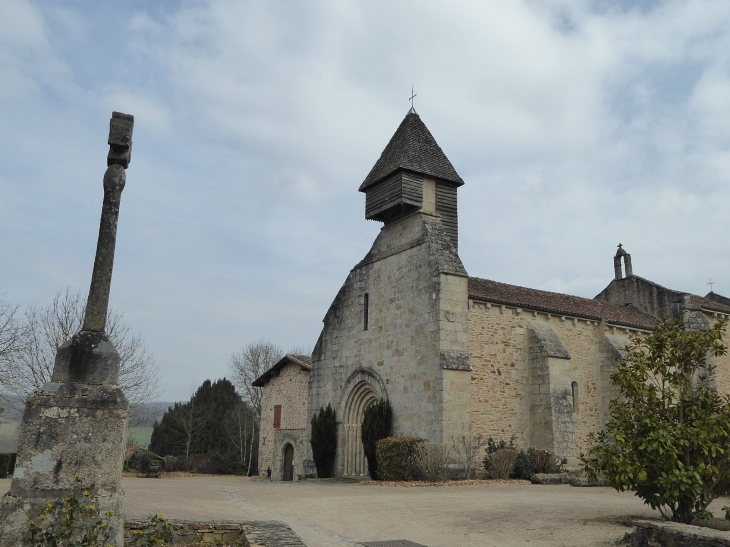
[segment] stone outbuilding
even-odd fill
[[[325,316],[323,328],[309,362],[289,355],[253,384],[265,387],[261,432],[260,473],[270,465],[275,479],[282,477],[287,442],[297,454],[306,449],[308,469],[313,471],[309,441],[309,417],[330,403],[336,411],[338,443],[334,472],[336,476],[367,476],[367,466],[359,433],[365,408],[380,398],[389,400],[393,409],[393,436],[417,436],[441,443],[468,433],[515,441],[520,448],[532,446],[551,450],[574,466],[587,447],[589,435],[603,427],[609,417],[609,402],[617,395],[608,378],[631,336],[650,332],[659,313],[683,319],[692,329],[707,326],[714,320],[730,318],[730,299],[712,293],[705,298],[667,289],[634,275],[630,256],[621,245],[614,259],[614,280],[594,299],[537,290],[469,276],[459,257],[457,191],[464,183],[414,109],[410,110],[359,189],[365,193],[365,218],[384,223],[368,254],[352,269]],[[730,391],[730,357],[715,359],[717,388]],[[310,473],[296,455],[295,475]]]
[[[289,481],[302,479],[306,474],[313,475],[312,466],[305,462],[308,447],[304,435],[307,421],[306,408],[306,394],[311,366],[310,356],[288,354],[253,382],[254,386],[264,388],[261,405],[262,411],[259,434],[259,446],[258,457],[260,474],[265,474],[270,467],[272,479]]]

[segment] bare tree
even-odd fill
[[[81,329],[86,301],[78,292],[67,287],[60,290],[48,306],[31,305],[26,311],[23,324],[20,328],[22,335],[19,349],[8,359],[0,359],[0,388],[14,396],[12,400],[24,402],[29,394],[51,380],[57,349]],[[123,314],[112,308],[108,312],[106,332],[120,355],[120,376],[119,383],[134,410],[155,399],[158,393],[159,372],[152,356],[141,337],[132,333],[131,327],[123,321]]]
[[[198,436],[203,430],[207,423],[208,417],[196,403],[193,397],[189,402],[182,404],[176,403],[174,409],[171,413],[175,426],[179,434],[179,445],[180,453],[184,455],[186,462],[193,453],[196,447],[196,443]]]
[[[0,299],[0,362],[9,360],[18,352],[22,344],[23,330],[17,318],[17,308]]]
[[[232,379],[243,399],[254,411],[259,420],[261,415],[261,406],[262,388],[251,385],[255,380],[279,361],[284,355],[280,347],[273,343],[262,340],[250,343],[244,347],[239,352],[232,354],[229,365],[232,375]]]
[[[487,443],[482,434],[473,435],[467,434],[460,437],[451,436],[450,441],[450,445],[464,469],[466,479],[472,478],[473,473],[475,466],[475,462],[481,454],[481,450]]]
[[[250,475],[251,471],[253,458],[254,444],[257,439],[256,430],[256,416],[246,403],[242,402],[229,412],[224,423],[224,428],[231,442],[236,449],[238,462],[242,468],[247,468],[247,475]]]
[[[258,341],[250,343],[238,352],[232,355],[229,364],[232,375],[233,382],[236,386],[243,400],[254,411],[254,418],[250,425],[250,435],[252,440],[249,447],[248,466],[248,472],[250,476],[254,441],[257,445],[256,432],[261,416],[261,402],[263,389],[252,385],[255,380],[279,361],[284,355],[280,347],[273,343],[262,339]]]

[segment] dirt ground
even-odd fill
[[[213,476],[152,479],[125,477],[122,481],[127,493],[126,508],[129,518],[141,518],[158,512],[168,519],[213,520],[278,520],[286,522],[310,547],[339,547],[356,545],[360,542],[405,539],[431,547],[464,546],[561,546],[614,545],[631,529],[620,523],[631,518],[659,518],[658,513],[650,509],[631,493],[619,493],[607,488],[577,488],[566,485],[542,486],[527,484],[483,484],[466,486],[406,488],[320,481],[308,481],[291,483],[258,481],[240,477]],[[730,502],[727,498],[715,500],[711,507],[718,518],[723,514],[721,507]],[[9,479],[0,479],[0,495],[10,487]]]

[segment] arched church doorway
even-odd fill
[[[284,481],[293,481],[293,459],[294,449],[291,444],[287,444],[284,450],[283,480]]]
[[[367,462],[362,444],[361,429],[365,409],[379,399],[378,394],[372,384],[366,381],[361,381],[353,387],[348,398],[343,419],[343,426],[344,438],[342,442],[344,471],[344,475],[355,476],[368,476]]]

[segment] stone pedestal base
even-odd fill
[[[111,509],[116,513],[109,523],[113,528],[114,543],[121,547],[123,526],[122,509],[124,494],[121,484],[124,450],[126,442],[129,403],[119,387],[76,383],[49,383],[28,397],[20,430],[16,465],[11,488],[0,504],[0,547],[19,546],[27,530],[27,520],[36,518],[41,507],[70,495],[77,483],[75,476],[83,476],[82,484],[93,495],[101,514]]]

